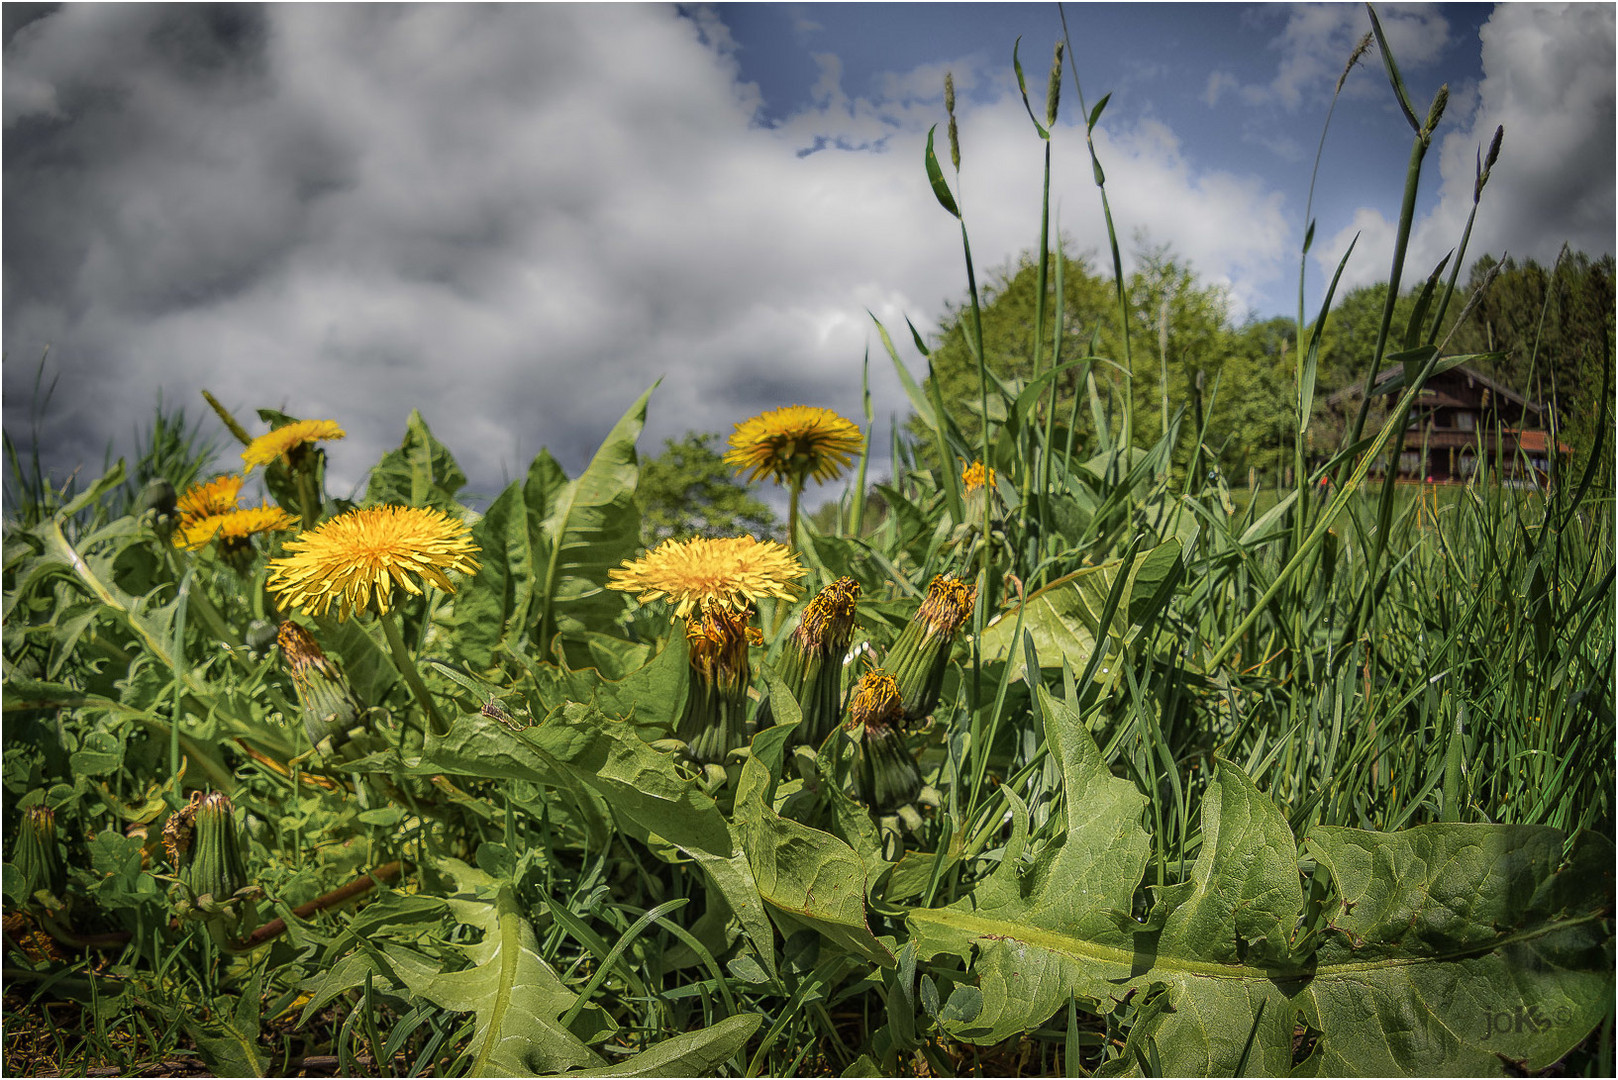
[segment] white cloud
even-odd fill
[[[894,75],[875,100],[845,95],[834,56],[822,61],[823,92],[813,107],[771,128],[759,122],[757,88],[739,82],[728,34],[711,20],[645,6],[268,6],[223,16],[173,8],[70,6],[26,29],[7,52],[7,79],[61,110],[8,113],[8,205],[6,271],[7,420],[24,413],[33,358],[47,341],[73,399],[59,402],[46,437],[61,459],[98,462],[108,439],[123,440],[156,396],[193,403],[204,386],[249,419],[257,405],[342,421],[351,436],[330,450],[334,481],[347,486],[400,437],[408,411],[417,406],[485,495],[545,445],[576,469],[625,407],[658,377],[644,449],[687,429],[720,430],[760,409],[801,401],[859,416],[860,361],[869,345],[878,420],[908,411],[864,312],[877,314],[903,345],[905,314],[924,330],[965,286],[957,229],[929,192],[921,163],[926,127],[943,119],[938,67]],[[1096,132],[1121,237],[1144,225],[1244,305],[1279,269],[1286,234],[1278,196],[1257,178],[1201,171],[1163,124],[1103,125]],[[1038,239],[1041,151],[1009,72],[960,64],[963,196],[980,274]],[[1105,250],[1105,233],[1080,128],[1057,130],[1053,195],[1063,231],[1083,250]]]
[[[1281,54],[1275,76],[1267,83],[1242,86],[1241,95],[1249,105],[1278,104],[1290,111],[1315,107],[1330,97],[1358,40],[1372,29],[1369,18],[1360,4],[1323,3],[1289,5],[1286,25],[1270,45]],[[1378,5],[1378,16],[1390,47],[1403,72],[1417,70],[1434,62],[1449,39],[1449,24],[1438,5],[1434,4]],[[1372,92],[1370,85],[1350,78],[1343,91],[1350,96]],[[1381,65],[1374,47],[1367,62]],[[1207,95],[1217,98],[1212,80]]]
[[[1413,227],[1405,283],[1424,275],[1459,241],[1472,208],[1478,155],[1487,151],[1497,125],[1505,128],[1502,153],[1485,188],[1465,259],[1468,265],[1484,252],[1552,262],[1564,242],[1593,256],[1614,251],[1615,60],[1613,7],[1590,4],[1501,4],[1480,31],[1484,77],[1469,98],[1476,105],[1468,116],[1464,99],[1450,105],[1457,122],[1428,155],[1428,169],[1437,161],[1440,199]],[[1329,273],[1355,227],[1367,230],[1343,279],[1348,286],[1386,278],[1395,226],[1378,212],[1361,209],[1352,225],[1319,251],[1320,264]]]

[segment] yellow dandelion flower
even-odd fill
[[[283,510],[266,503],[258,507],[229,510],[190,520],[183,520],[173,540],[176,544],[188,550],[199,550],[216,538],[228,546],[244,547],[250,537],[259,533],[289,529],[296,526],[299,519]]]
[[[471,540],[467,526],[436,509],[392,506],[352,510],[303,533],[285,545],[293,555],[271,561],[267,588],[279,594],[285,603],[317,617],[336,604],[341,622],[352,612],[370,608],[386,615],[395,585],[416,596],[424,591],[415,579],[420,578],[450,594],[456,590],[444,572],[475,573],[479,565],[473,557],[479,549]]]
[[[925,626],[931,633],[951,639],[972,614],[976,597],[976,585],[968,582],[939,575],[930,584],[926,596],[914,620]]]
[[[829,409],[796,405],[766,412],[736,425],[729,441],[731,449],[723,459],[740,473],[751,469],[750,482],[767,477],[777,482],[800,486],[807,476],[823,482],[836,478],[864,445],[860,430],[855,424]]]
[[[683,541],[669,540],[639,559],[626,561],[608,574],[608,588],[637,593],[642,603],[665,598],[676,606],[675,616],[688,617],[695,610],[702,614],[716,607],[741,613],[762,597],[792,600],[796,592],[792,582],[806,572],[796,558],[784,545],[771,541],[759,541],[750,536],[718,539],[699,537]]]
[[[995,483],[996,474],[994,469],[990,468],[986,469],[981,460],[976,460],[964,468],[961,476],[965,491],[969,494],[986,486],[992,489]]]
[[[177,500],[176,507],[182,522],[186,523],[236,510],[239,505],[243,477],[235,475],[222,475],[206,482],[192,485]]]
[[[282,426],[254,439],[241,453],[248,471],[256,465],[269,465],[316,441],[342,439],[347,433],[333,420],[299,420]]]

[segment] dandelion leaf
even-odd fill
[[[773,793],[772,768],[765,761],[773,757],[777,769],[790,728],[784,725],[761,732],[753,741],[753,753],[744,765],[737,789],[734,817],[761,897],[785,920],[788,935],[800,925],[812,928],[847,952],[883,966],[894,966],[894,955],[872,935],[865,916],[866,866],[857,853],[836,837],[780,815],[770,804]]]
[[[604,802],[622,831],[658,852],[673,848],[695,861],[713,887],[709,902],[726,905],[773,975],[773,931],[763,908],[749,864],[733,829],[712,798],[701,791],[695,778],[682,773],[673,756],[653,749],[638,736],[631,725],[609,717],[593,706],[570,704],[548,715],[541,725],[516,733],[477,713],[459,718],[446,736],[429,738],[425,758],[429,766],[457,774],[515,779],[576,792],[583,788]]]
[[[458,517],[460,510],[453,497],[468,480],[450,451],[433,436],[419,411],[413,409],[407,423],[405,435],[398,448],[387,453],[371,471],[365,497],[366,505],[386,504],[437,508]]]
[[[1552,829],[1487,825],[1429,825],[1392,835],[1323,827],[1308,834],[1302,855],[1330,877],[1319,934],[1307,934],[1297,843],[1281,814],[1239,769],[1221,761],[1203,805],[1203,846],[1185,882],[1160,890],[1147,920],[1131,918],[1150,847],[1141,822],[1145,801],[1132,784],[1112,776],[1076,713],[1040,688],[1046,735],[1064,774],[1067,811],[1066,832],[1025,861],[1016,835],[1000,867],[960,902],[908,915],[922,957],[973,955],[974,1007],[946,1011],[945,1026],[958,1038],[986,1045],[1042,1025],[1074,998],[1099,1012],[1133,996],[1137,1007],[1127,1055],[1109,1066],[1140,1069],[1153,1061],[1168,1074],[1502,1074],[1513,1068],[1543,1069],[1582,1040],[1613,1007],[1611,936],[1602,920],[1612,905],[1612,845],[1600,836],[1580,837],[1564,861],[1562,835]]]
[[[697,1031],[685,1033],[663,1041],[613,1067],[595,1074],[606,1077],[688,1077],[717,1075],[719,1067],[740,1051],[764,1019],[760,1014],[737,1014]]]
[[[598,1070],[602,1060],[560,1021],[577,999],[539,954],[533,929],[522,916],[513,888],[453,859],[441,863],[463,890],[480,889],[446,900],[455,919],[483,933],[481,940],[463,948],[471,965],[461,970],[427,975],[414,971],[404,976],[412,992],[447,1010],[474,1012],[475,1025],[469,1050],[472,1059],[467,1075],[530,1076],[553,1074],[571,1069]],[[492,890],[492,899],[482,896]]]
[[[1167,596],[1180,568],[1182,547],[1176,539],[1136,555],[1127,575],[1117,607],[1105,627],[1101,626],[1107,603],[1123,564],[1122,558],[1080,569],[1029,595],[1023,605],[1021,628],[1033,636],[1036,651],[1045,666],[1059,668],[1065,664],[1077,671],[1084,670],[1100,638],[1110,638],[1114,650],[1131,646]],[[1015,606],[999,615],[984,631],[984,662],[1010,662],[1013,678],[1023,675],[1024,653],[1018,628],[1018,612]],[[1109,679],[1117,673],[1097,670],[1097,678]]]

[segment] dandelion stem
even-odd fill
[[[433,733],[441,736],[448,733],[448,727],[437,712],[430,695],[422,680],[415,664],[406,647],[397,624],[395,612],[391,611],[377,615],[391,650],[395,666],[406,681],[427,715]]]

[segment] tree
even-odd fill
[[[1550,402],[1558,413],[1562,439],[1571,445],[1578,462],[1593,448],[1597,425],[1602,421],[1603,365],[1611,378],[1614,326],[1614,256],[1592,259],[1584,253],[1565,252],[1549,270],[1532,260],[1497,262],[1486,255],[1475,263],[1470,271],[1469,294],[1483,289],[1467,318],[1458,326],[1451,345],[1451,352],[1504,352],[1504,359],[1486,367],[1486,373],[1538,400]],[[1482,289],[1491,271],[1497,271],[1492,283]]]
[[[1165,399],[1169,417],[1190,400],[1190,388],[1202,371],[1205,381],[1228,360],[1233,341],[1223,289],[1199,282],[1191,268],[1164,246],[1140,251],[1137,269],[1127,281],[1133,380],[1127,380],[1116,295],[1112,282],[1095,271],[1087,257],[1074,258],[1063,252],[1063,334],[1060,360],[1067,362],[1089,355],[1095,340],[1094,379],[1120,429],[1127,382],[1134,395],[1133,441],[1148,446],[1162,434]],[[988,368],[1004,380],[1024,380],[1032,377],[1037,303],[1037,267],[1032,253],[1024,253],[1016,263],[996,271],[981,292],[983,346]],[[936,380],[944,404],[970,441],[981,431],[977,366],[966,338],[971,312],[969,299],[950,304],[933,336],[931,380]],[[1085,393],[1076,370],[1056,379],[1056,419],[1065,424],[1076,397]],[[1053,295],[1047,302],[1046,320],[1039,332],[1043,369],[1049,369],[1057,306]],[[1081,395],[1075,422],[1083,444],[1094,423]],[[1049,276],[1053,291],[1056,278],[1054,261]],[[912,435],[924,435],[913,420]]]
[[[746,533],[764,538],[776,534],[778,519],[768,506],[754,496],[723,461],[718,434],[692,431],[679,440],[666,439],[663,453],[642,462],[636,498],[642,509],[642,542],[647,548],[667,539],[684,539],[694,536],[731,536]]]

